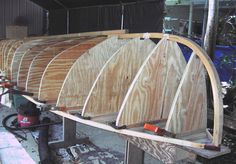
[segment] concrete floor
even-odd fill
[[[125,140],[122,139],[119,135],[96,128],[91,127],[78,123],[77,124],[77,136],[82,137],[89,137],[90,141],[94,144],[100,148],[118,152],[124,154],[125,150]],[[33,160],[37,163],[39,163],[39,158],[37,140],[38,133],[37,131],[33,132],[26,130],[19,133],[21,134],[27,138],[27,140],[25,141],[21,139],[18,139],[19,141],[26,150]],[[6,116],[13,113],[16,113],[16,110],[13,108],[9,108],[4,106],[0,106],[0,132],[2,131],[6,131],[4,127],[2,127],[2,119]],[[62,125],[54,125],[51,129],[50,127],[51,134],[50,141],[60,140],[62,137]],[[145,153],[145,164],[157,164],[162,163],[151,156],[149,154]],[[52,117],[52,120],[58,119],[58,116],[55,116],[51,113],[45,113],[42,115],[46,115]],[[187,163],[190,161],[183,161],[179,163]]]

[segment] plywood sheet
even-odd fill
[[[202,129],[206,128],[207,122],[207,97],[206,88],[205,73],[204,66],[195,54],[193,54],[190,59],[187,66],[184,74],[180,84],[171,108],[171,112],[167,122],[166,129],[175,133],[180,133]]]
[[[20,87],[25,88],[26,86],[26,82],[30,66],[30,65],[34,58],[36,56],[43,51],[48,47],[49,47],[58,42],[63,41],[63,39],[53,39],[49,40],[45,40],[39,45],[35,46],[28,51],[22,56],[18,73],[17,85]]]
[[[99,43],[106,39],[106,37],[97,37],[97,38],[87,40],[87,41],[83,42],[76,46],[68,50],[67,50],[54,58],[48,65],[44,72],[41,82],[39,93],[39,100],[44,100],[50,102],[55,102],[57,99],[62,86],[65,79],[71,67],[76,60],[87,51]]]
[[[118,112],[121,105],[128,89],[136,74],[138,70],[147,56],[156,45],[149,39],[145,40],[141,40],[138,38],[134,39],[121,48],[108,62],[101,71],[101,73],[95,83],[86,101],[84,106],[82,116],[98,116]]]
[[[148,57],[143,64],[135,78],[124,100],[117,118],[116,124],[117,126],[137,124],[143,122],[148,122],[160,119],[167,119],[173,99],[181,79],[186,63],[186,62],[179,47],[176,42],[170,41],[164,38],[157,45],[154,50],[150,53]]]
[[[85,101],[92,86],[101,69],[112,55],[123,45],[126,43],[126,40],[118,40],[115,36],[104,41],[92,48],[79,58],[76,61],[71,68],[61,89],[57,102],[57,106],[59,106],[74,107],[83,106]]]
[[[57,43],[49,47],[40,53],[36,56],[35,57],[31,63],[30,68],[27,79],[26,84],[26,90],[34,94],[35,97],[38,97],[39,88],[42,76],[45,69],[51,60],[57,55],[61,53],[67,49],[78,44],[85,40],[80,38],[81,39],[68,39],[68,40]]]

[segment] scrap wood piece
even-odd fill
[[[132,40],[122,47],[118,52],[114,54],[104,66],[100,72],[100,73],[93,85],[93,86],[85,102],[82,114],[83,117],[92,116],[92,117],[114,113],[119,111],[120,106],[129,87],[138,70],[147,56],[151,51],[155,45],[150,39],[145,40],[141,40],[138,38]]]
[[[76,107],[83,106],[90,90],[99,73],[101,69],[110,57],[122,46],[127,42],[127,40],[119,39],[118,41],[117,37],[111,37],[102,42],[98,44],[94,47],[88,50],[85,54],[78,58],[68,72],[66,79],[65,79],[60,91],[57,101],[57,106],[74,107]]]
[[[205,70],[203,65],[199,59],[195,54],[192,54],[190,58],[180,83],[173,102],[171,107],[171,111],[165,129],[172,132],[176,133],[180,133],[202,129],[206,129],[207,125],[207,95],[206,91]]]
[[[176,42],[165,40],[167,39],[162,39],[156,46],[155,48],[149,55],[139,70],[129,89],[121,106],[119,112],[116,122],[116,126],[130,125],[135,124],[142,122],[149,122],[158,119],[164,119],[168,117],[171,104],[174,98],[175,93],[177,89],[185,67],[186,62],[180,49]]]
[[[89,39],[77,45],[70,49],[69,49],[58,55],[52,60],[51,61],[46,68],[41,79],[39,92],[38,97],[39,100],[53,102],[57,101],[59,93],[62,87],[63,83],[67,76],[68,72],[75,61],[91,48],[95,46],[99,43],[100,43],[106,39],[106,37],[94,37],[96,38]]]

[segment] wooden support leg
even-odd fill
[[[127,141],[126,144],[126,149],[125,160],[125,164],[143,164],[144,162],[144,151],[140,149],[134,145]]]
[[[79,143],[85,143],[89,141],[89,139],[88,137],[82,138],[77,139],[76,134],[76,122],[67,118],[63,117],[63,140],[59,141],[54,141],[49,143],[50,145],[50,147],[54,148],[58,148],[71,146]]]

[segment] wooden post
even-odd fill
[[[74,145],[80,143],[85,143],[90,140],[89,139],[88,137],[84,138],[77,139],[76,134],[76,121],[63,117],[63,140],[59,141],[54,141],[49,143],[50,145],[50,147],[57,148],[66,147]]]
[[[190,39],[192,32],[192,25],[193,11],[193,7],[194,3],[193,0],[191,0],[190,3],[189,14],[189,18],[188,31],[188,36]]]
[[[125,158],[125,162],[123,163],[128,164],[143,164],[144,162],[144,151],[141,149],[140,149],[134,145],[132,144],[128,141],[126,141],[126,147]]]
[[[213,0],[209,2],[208,17],[206,33],[204,39],[204,48],[212,60],[214,59],[214,55],[216,40],[217,29],[218,23],[218,14],[219,4],[219,0]]]

